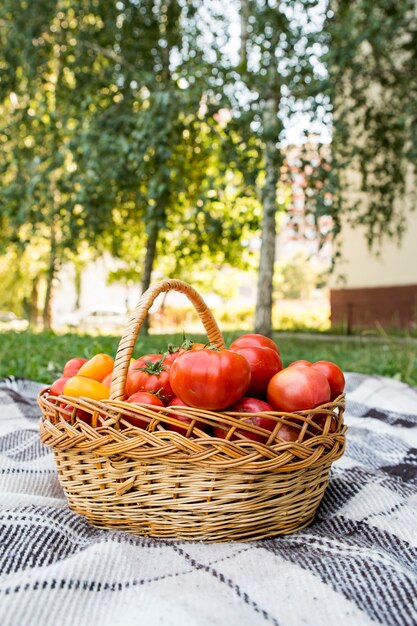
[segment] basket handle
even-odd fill
[[[211,312],[200,295],[186,282],[175,279],[165,279],[155,284],[142,294],[121,339],[117,350],[110,391],[110,400],[123,400],[128,368],[139,332],[149,310],[157,296],[161,293],[174,290],[186,295],[196,310],[203,324],[210,342],[221,349],[225,348],[223,337]]]

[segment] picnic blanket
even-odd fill
[[[417,624],[417,389],[391,379],[348,373],[347,378],[347,447],[345,455],[333,465],[331,479],[314,523],[305,530],[271,539],[242,543],[175,542],[142,538],[125,533],[95,528],[68,508],[58,481],[52,453],[40,443],[38,432],[39,409],[35,398],[40,385],[22,380],[7,379],[0,382],[0,626],[118,626],[222,625],[233,626],[367,625],[375,624],[406,626]]]

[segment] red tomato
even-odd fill
[[[106,386],[110,388],[112,379],[113,372],[111,372],[100,382]]]
[[[162,401],[158,397],[156,394],[148,392],[136,392],[130,396],[126,401],[133,404],[144,404],[153,406],[158,407],[163,407],[164,405]],[[140,416],[127,415],[123,417],[127,422],[136,427],[146,429],[149,423],[146,417],[141,418]]]
[[[239,419],[242,421],[264,429],[270,433],[276,428],[277,422],[271,418],[261,415],[261,413],[274,410],[270,404],[254,398],[244,397],[227,410],[230,412],[242,412],[257,413],[257,415],[252,415],[247,418],[243,417]],[[226,425],[219,425],[214,430],[214,436],[221,438],[227,438],[231,440],[241,439],[240,435],[257,442],[266,443],[270,434],[264,435],[251,432],[241,428],[237,428],[229,438],[227,435],[230,430],[230,426]],[[297,441],[300,431],[298,428],[290,426],[284,423],[280,425],[276,436],[283,441]]]
[[[283,411],[292,412],[311,409],[330,400],[330,387],[326,377],[319,371],[310,367],[288,367],[275,374],[269,383],[267,391],[267,398],[269,403],[278,411]]]
[[[88,412],[81,409],[76,409],[75,412],[75,417],[88,424],[91,425],[92,418],[92,414]],[[67,404],[63,406],[63,408],[67,413],[63,418],[67,421],[71,421],[72,410],[73,412],[74,407],[68,404]]]
[[[298,428],[290,426],[284,423],[281,426],[277,434],[278,437],[285,442],[290,442],[297,441],[300,431]]]
[[[274,410],[270,404],[256,398],[247,397],[243,397],[226,410],[229,412],[237,412],[260,413]],[[251,432],[240,428],[236,429],[229,439],[227,436],[231,427],[226,424],[214,427],[213,433],[215,437],[233,440],[239,439],[238,435],[242,435],[247,438],[258,442],[265,443],[269,436]],[[276,421],[265,416],[259,415],[254,415],[247,418],[238,418],[243,422],[262,428],[270,432],[273,431],[276,425]]]
[[[169,379],[169,374],[172,363],[177,359],[177,354],[172,354],[164,355],[150,354],[139,358],[130,366],[128,371],[125,389],[127,397],[139,391],[154,392],[159,392],[159,396],[166,405],[176,396],[171,387]]]
[[[205,349],[186,352],[178,356],[171,367],[170,374],[170,383],[175,394],[189,406],[211,410],[221,410],[234,403],[244,394],[250,383],[250,366],[244,357],[229,350],[216,350]]]
[[[335,363],[328,361],[318,361],[314,363],[313,362],[312,367],[320,372],[325,375],[329,383],[331,391],[331,395],[330,399],[333,400],[343,393],[345,386],[345,380],[344,375],[341,369]]]
[[[62,395],[66,382],[70,379],[67,377],[62,377],[54,381],[50,387],[50,395],[57,396]]]
[[[144,404],[149,404],[155,406],[164,407],[164,404],[156,394],[148,392],[136,392],[129,397],[126,401],[131,403]]]
[[[274,411],[273,407],[269,404],[260,399],[244,396],[239,400],[227,409],[228,412],[242,412],[257,413],[270,411]],[[274,420],[274,424],[276,423]]]
[[[229,349],[234,350],[238,348],[258,346],[259,347],[267,347],[274,350],[279,353],[278,347],[275,342],[271,339],[263,335],[259,334],[246,334],[241,336],[232,342]]]
[[[327,418],[327,414],[320,414],[313,417],[313,421],[323,430],[324,430]],[[332,415],[330,418],[329,430],[327,431],[330,433],[335,433],[337,429],[337,424],[336,420]],[[315,430],[314,429],[314,433],[315,435],[322,434]]]
[[[76,375],[83,364],[87,362],[87,360],[88,359],[75,357],[71,359],[65,364],[63,372],[63,376],[68,378]]]
[[[174,418],[185,425],[182,426],[165,423],[165,427],[167,430],[171,430],[183,435],[186,435],[190,425],[195,419],[191,415],[184,412],[184,414],[178,413],[170,413],[169,416]],[[175,397],[169,404],[168,406],[189,406],[178,397]],[[209,428],[207,424],[202,423],[197,420],[195,423],[194,427],[199,429],[204,432],[208,432]]]
[[[268,384],[273,375],[282,369],[282,362],[279,353],[271,348],[256,346],[229,348],[233,351],[243,356],[248,361],[251,371],[251,381],[246,393],[256,397],[265,395]]]
[[[184,402],[178,397],[174,397],[170,402],[168,405],[169,406],[189,406]]]
[[[293,362],[287,367],[301,367],[310,366],[312,365],[310,361],[304,360],[298,360]]]

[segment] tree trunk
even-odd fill
[[[32,286],[29,305],[29,324],[34,326],[38,322],[39,308],[38,310],[39,287],[39,276],[36,276],[32,282]]]
[[[54,287],[54,283],[59,267],[59,260],[57,256],[57,245],[55,224],[53,223],[51,227],[51,237],[50,246],[49,263],[46,276],[46,291],[43,312],[43,328],[49,331],[52,327],[52,307]]]
[[[146,252],[141,284],[142,294],[149,288],[151,281],[151,276],[155,258],[156,256],[156,247],[160,228],[156,220],[152,222],[149,230],[146,248]],[[146,316],[141,329],[141,334],[147,335],[149,330],[149,316]]]
[[[240,24],[241,28],[240,39],[239,62],[242,72],[245,72],[247,68],[247,52],[248,30],[249,21],[250,13],[250,8],[248,0],[241,0],[240,5]]]
[[[74,262],[74,284],[76,297],[75,302],[75,310],[79,310],[81,305],[82,283],[82,266],[78,262]]]
[[[265,148],[265,182],[262,194],[263,211],[260,262],[258,278],[257,298],[255,316],[255,332],[270,336],[272,331],[272,304],[273,282],[275,257],[276,227],[275,223],[277,208],[276,194],[279,175],[279,169],[280,153],[276,146],[278,139],[278,97],[272,94],[265,102],[264,118]]]

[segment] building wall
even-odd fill
[[[411,163],[407,164],[403,162],[400,166],[405,168],[405,191],[403,196],[396,198],[395,212],[400,211],[405,219],[405,231],[400,242],[385,237],[378,248],[378,253],[370,251],[367,244],[365,228],[358,226],[353,227],[346,220],[342,221],[342,229],[340,235],[340,246],[341,258],[337,260],[330,286],[331,314],[331,326],[345,326],[349,331],[381,326],[387,329],[405,329],[417,327],[417,212],[415,208],[415,196],[417,181],[415,168]],[[353,205],[358,202],[365,209],[369,199],[367,194],[361,191],[361,177],[359,163],[354,159],[340,174],[345,203]],[[349,141],[355,146],[359,146],[366,142],[367,134],[363,122],[357,114],[351,118]],[[368,84],[368,104],[373,101],[377,107],[382,96],[380,84]],[[360,50],[364,57],[369,53],[365,46]],[[345,102],[349,94],[339,93]]]
[[[384,240],[378,255],[374,252],[369,251],[366,241],[364,229],[358,226],[354,228],[346,223],[342,226],[341,246],[342,260],[338,264],[332,279],[332,288],[340,287],[344,284],[345,288],[364,288],[417,284],[417,211],[410,211],[407,220],[407,228],[400,242],[388,239]]]
[[[387,239],[383,243],[378,255],[369,251],[363,228],[353,228],[347,224],[343,226],[341,240],[342,261],[337,264],[331,283],[331,318],[332,326],[345,327],[349,332],[358,329],[381,327],[388,329],[398,328],[404,329],[417,327],[417,212],[410,212],[407,221],[407,228],[400,243]]]

